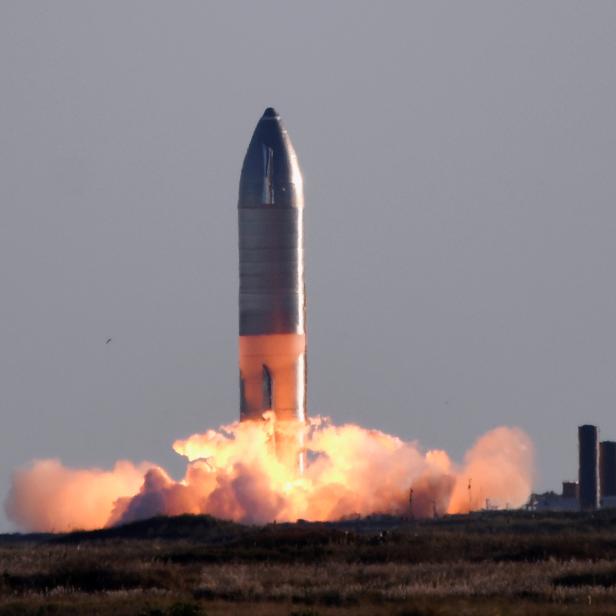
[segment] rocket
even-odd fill
[[[306,417],[306,299],[304,279],[303,212],[304,202],[302,176],[294,148],[278,113],[272,108],[267,108],[257,124],[244,159],[240,180],[238,206],[239,248],[239,358],[240,380],[240,417],[242,421],[260,419],[265,411],[274,411],[277,454],[286,455],[283,449],[292,450],[293,437],[285,427],[304,422]]]

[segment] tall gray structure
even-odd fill
[[[579,461],[579,502],[581,510],[586,511],[597,509],[599,502],[599,491],[598,458],[599,451],[598,442],[598,430],[596,426],[592,425],[583,425],[578,427]]]
[[[612,441],[604,441],[600,443],[599,457],[600,479],[600,493],[602,506],[612,506],[616,504],[616,442]]]
[[[306,301],[304,279],[303,215],[304,202],[302,177],[295,151],[278,113],[272,108],[267,108],[256,126],[243,163],[240,181],[238,207],[239,237],[239,356],[240,378],[240,416],[242,420],[259,419],[266,410],[274,411],[277,427],[277,449],[284,439],[281,435],[285,423],[304,422],[306,415]]]

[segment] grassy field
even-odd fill
[[[447,616],[470,614],[497,616],[602,614],[616,616],[616,513],[542,515],[518,512],[497,512],[424,521],[413,521],[384,517],[327,524],[273,524],[263,527],[248,527],[200,516],[153,519],[113,529],[64,535],[0,536],[0,614],[30,615],[67,614],[168,616],[267,615],[304,616],[393,614],[399,616]]]

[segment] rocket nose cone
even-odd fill
[[[267,205],[282,207],[303,207],[302,177],[296,154],[286,129],[279,115],[273,107],[268,107],[264,112],[255,129],[244,160],[240,180],[238,207],[243,208]]]
[[[278,118],[280,117],[276,110],[272,107],[268,107],[264,112],[262,117],[265,119],[270,118]]]

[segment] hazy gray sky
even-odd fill
[[[305,176],[310,411],[356,422],[450,451],[456,459],[486,430],[504,423],[528,430],[537,447],[537,489],[558,488],[560,479],[576,477],[576,425],[597,422],[604,438],[616,438],[616,292],[613,269],[616,258],[616,2],[280,2],[0,1],[0,413],[0,496],[7,494],[11,469],[35,457],[59,456],[66,464],[110,466],[116,458],[158,461],[177,475],[185,464],[170,448],[173,440],[238,417],[236,199],[241,163],[254,126],[266,106],[276,106],[290,130]]]

